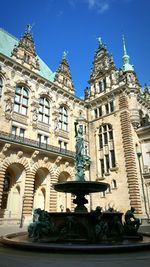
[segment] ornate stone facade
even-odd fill
[[[142,92],[136,75],[128,60],[126,62],[127,53],[123,56],[124,64],[122,69],[117,69],[112,58],[107,49],[100,39],[98,48],[95,54],[89,85],[85,91],[85,101],[74,95],[74,88],[68,61],[65,53],[55,74],[46,66],[36,54],[30,27],[19,41],[3,30],[0,30],[0,40],[3,44],[0,49],[0,203],[1,207],[0,214],[0,223],[19,223],[23,218],[26,223],[30,220],[33,209],[38,207],[50,211],[64,211],[68,208],[73,211],[73,195],[58,193],[53,189],[53,184],[61,181],[74,180],[74,163],[75,141],[74,123],[77,119],[84,131],[84,153],[91,158],[86,167],[86,180],[103,180],[109,183],[110,187],[104,194],[94,194],[89,197],[88,210],[94,209],[97,205],[101,205],[104,209],[110,207],[124,212],[132,206],[136,209],[136,213],[142,218],[147,218],[150,213],[150,201],[149,197],[150,179],[149,175],[150,165],[148,158],[150,154],[150,119],[149,102],[150,96],[147,85],[143,92]],[[140,145],[145,167],[147,166],[147,175],[145,175],[141,157],[139,162],[137,149]],[[7,45],[7,50],[3,49],[3,45]],[[147,149],[145,143],[148,143]]]

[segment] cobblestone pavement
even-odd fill
[[[114,267],[150,267],[150,251],[133,252],[129,253],[101,254],[96,254],[64,253],[44,253],[28,251],[18,250],[6,247],[0,245],[0,267],[17,267],[15,266],[23,267],[47,267],[45,266],[52,267],[69,267],[73,266],[84,267],[109,267],[107,266]],[[21,231],[25,231],[27,227],[20,228],[17,226],[0,226],[0,236],[10,233],[20,232]],[[150,226],[143,226],[140,231],[150,232]]]

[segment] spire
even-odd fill
[[[124,55],[127,55],[127,53],[125,41],[124,34],[122,37],[123,45]]]
[[[127,53],[125,41],[124,34],[122,37],[123,44],[123,48],[124,54],[122,58],[123,62],[123,71],[134,71],[134,69],[133,65],[130,64],[130,58],[128,54]]]
[[[58,85],[67,90],[69,90],[69,92],[74,94],[74,87],[71,75],[70,70],[69,64],[67,58],[68,52],[66,51],[64,51],[62,57],[60,64],[56,72],[54,80],[54,81],[59,84]]]

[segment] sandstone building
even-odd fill
[[[36,53],[34,42],[30,27],[28,27],[20,41],[4,30],[0,28],[0,208],[0,224],[7,222],[14,223],[19,223],[22,218],[27,222],[31,219],[32,210],[38,207],[50,211],[64,211],[68,208],[73,211],[73,195],[55,192],[53,188],[53,183],[74,179],[74,154],[75,150],[74,121],[78,121],[84,132],[84,156],[90,156],[90,162],[87,161],[86,171],[86,180],[106,181],[110,186],[105,193],[90,194],[89,198],[88,210],[94,209],[97,205],[101,205],[104,210],[112,207],[117,210],[124,212],[131,206],[135,207],[137,215],[142,218],[149,218],[150,214],[150,94],[147,86],[142,90],[133,67],[130,63],[125,44],[123,39],[124,54],[123,59],[123,67],[119,69],[115,66],[114,60],[103,43],[99,38],[98,48],[94,56],[93,66],[89,81],[89,85],[85,90],[85,100],[81,99],[75,95],[75,91],[66,54],[64,53],[59,66],[54,74]]]

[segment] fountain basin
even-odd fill
[[[134,251],[149,250],[150,248],[150,235],[147,235],[143,234],[143,240],[138,241],[132,240],[125,240],[118,242],[110,242],[98,244],[86,244],[56,243],[52,243],[42,242],[34,243],[28,240],[28,236],[27,233],[23,232],[24,233],[17,233],[7,235],[1,238],[1,243],[6,246],[11,247],[18,249],[28,250],[32,251],[49,252],[64,252],[69,253],[67,252],[88,253],[108,253],[129,252]]]
[[[77,198],[73,200],[73,203],[77,205],[75,208],[74,212],[88,212],[87,208],[83,205],[88,203],[88,201],[85,197],[85,195],[87,195],[90,193],[102,192],[106,191],[109,185],[108,184],[103,182],[87,181],[66,181],[68,182],[63,182],[54,184],[53,186],[55,190],[59,192],[70,193],[74,194],[76,197]]]
[[[68,182],[63,182],[54,184],[53,186],[55,190],[59,192],[70,193],[77,195],[78,194],[88,195],[90,193],[102,192],[107,190],[108,186],[108,184],[103,182],[87,181],[66,181]]]

